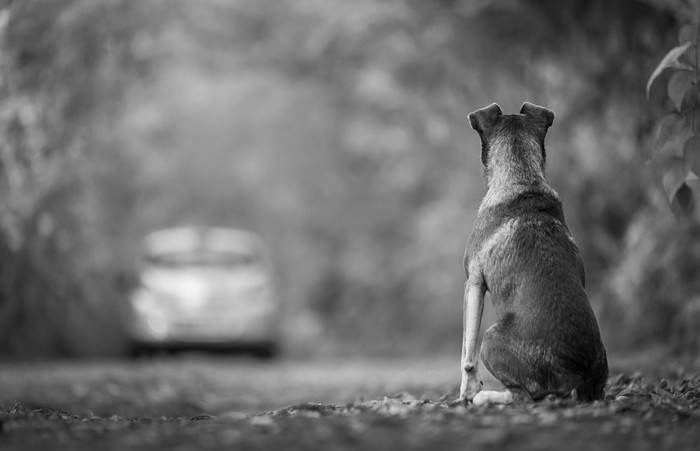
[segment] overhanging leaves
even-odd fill
[[[682,158],[674,157],[668,160],[664,166],[662,180],[664,188],[670,201],[673,201],[677,191],[681,186],[685,184],[685,179],[687,175],[688,171]]]
[[[674,73],[670,78],[667,89],[668,95],[676,107],[677,111],[681,112],[683,101],[687,96],[691,96],[694,92],[693,81],[694,83],[694,72],[684,70]]]
[[[683,150],[683,155],[687,166],[695,175],[700,176],[700,137],[696,136],[693,136],[684,143]]]
[[[646,90],[647,99],[649,96],[651,88],[654,82],[665,69],[672,68],[687,70],[691,71],[694,69],[689,65],[680,61],[680,59],[692,44],[690,41],[686,43],[676,47],[669,51],[661,61],[652,74],[647,83]]]
[[[676,113],[672,113],[663,118],[659,124],[657,135],[656,145],[651,157],[654,159],[660,156],[682,156],[683,145],[690,136],[692,132],[689,122],[687,118]]]
[[[694,195],[692,189],[684,182],[676,191],[671,200],[671,208],[675,216],[680,218],[690,216],[694,210],[695,203],[694,200]]]

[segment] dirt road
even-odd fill
[[[282,361],[268,362],[198,355],[136,362],[131,361],[60,363],[0,364],[0,450],[54,449],[88,450],[157,449],[449,449],[696,449],[700,439],[700,374],[697,367],[675,364],[638,371],[633,362],[613,366],[605,401],[578,406],[566,400],[549,399],[533,405],[479,408],[449,405],[456,395],[459,376],[453,357],[393,360]]]

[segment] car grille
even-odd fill
[[[236,337],[241,335],[245,329],[245,325],[241,319],[235,320],[231,318],[209,317],[204,318],[179,318],[171,321],[171,328],[172,334],[185,337]]]

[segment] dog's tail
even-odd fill
[[[567,385],[570,387],[574,386],[574,389],[558,390],[544,390],[531,394],[533,401],[540,401],[551,396],[562,399],[572,399],[578,402],[590,402],[604,399],[605,393],[604,389],[607,382],[608,372],[607,360],[604,352],[599,358],[597,363],[582,381],[580,378],[576,383],[574,380],[572,385]]]
[[[607,354],[603,348],[599,354],[593,369],[589,373],[589,377],[576,388],[579,400],[588,402],[603,399],[605,395],[604,389],[607,382],[608,374]]]
[[[537,402],[549,397],[554,397],[562,399],[570,399],[568,398],[578,399],[576,389],[568,391],[562,390],[547,390],[541,391],[531,395],[533,401]]]
[[[605,380],[600,381],[596,381],[593,383],[588,383],[582,384],[576,389],[577,397],[578,401],[591,402],[597,400],[602,400],[605,394],[604,389],[606,383],[607,375],[607,370]]]

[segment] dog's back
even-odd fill
[[[479,214],[468,247],[467,256],[479,254],[484,270],[484,279],[498,317],[498,325],[512,335],[513,340],[526,344],[525,348],[514,353],[533,370],[531,387],[524,387],[534,398],[540,392],[577,390],[578,398],[587,400],[600,398],[607,378],[607,361],[596,321],[584,290],[585,282],[584,266],[579,251],[570,234],[564,220],[560,200],[548,193],[525,192],[509,202],[484,209]]]
[[[595,317],[585,292],[585,271],[580,252],[566,225],[560,199],[544,178],[544,136],[554,117],[549,110],[526,103],[520,115],[503,115],[495,104],[472,114],[469,119],[482,138],[482,161],[485,167],[488,191],[479,209],[474,229],[468,243],[465,258],[466,274],[478,273],[489,292],[499,320],[484,336],[481,352],[482,362],[507,388],[524,390],[534,398],[543,393],[576,391],[578,398],[584,400],[601,399],[607,377],[607,360]]]

